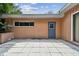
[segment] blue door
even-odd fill
[[[56,23],[54,22],[48,22],[48,38],[50,38],[55,39],[56,37]]]

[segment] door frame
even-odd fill
[[[79,11],[75,11],[77,12],[71,13],[71,41],[74,41],[74,34],[73,30],[74,32],[73,27],[74,29],[73,24],[74,24],[73,21],[74,23],[73,19],[74,21],[73,16],[78,13],[79,13]]]
[[[56,22],[48,22],[48,37],[50,40],[49,35],[49,23],[55,23],[55,40],[56,38]],[[52,39],[52,38],[51,37],[51,39]]]

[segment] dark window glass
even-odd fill
[[[34,26],[34,22],[15,22],[15,26]]]
[[[25,22],[25,26],[29,26],[29,22]]]
[[[25,22],[20,22],[20,26],[25,26]]]
[[[34,22],[30,22],[30,26],[34,26]]]
[[[54,28],[54,25],[52,24],[50,24],[50,28]]]
[[[15,26],[19,26],[20,23],[19,22],[15,22]]]

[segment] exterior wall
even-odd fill
[[[8,41],[14,38],[13,35],[13,33],[11,32],[7,32],[9,33],[0,33],[0,43],[3,43]]]
[[[35,19],[31,18],[27,19],[29,18],[23,18],[25,19],[21,18],[14,18],[12,19],[13,21],[13,25],[15,25],[15,22],[34,22],[34,26],[33,27],[21,26],[22,27],[18,26],[14,26],[13,30],[14,34],[14,38],[48,38],[48,22],[56,22],[56,37],[57,39],[61,38],[62,26],[61,28],[62,24],[61,20],[62,21],[61,19],[51,18]],[[7,22],[12,22],[11,20]]]
[[[79,11],[79,5],[78,5],[74,7],[65,13],[65,15],[62,20],[60,19],[54,18],[44,19],[46,18],[42,19],[30,19],[32,18],[28,19],[27,18],[25,19],[21,19],[23,18],[18,19],[16,18],[11,20],[11,18],[9,19],[9,23],[14,24],[14,22],[19,21],[24,21],[22,22],[27,21],[25,22],[30,21],[28,22],[33,21],[35,22],[35,26],[33,27],[14,27],[13,32],[14,30],[14,37],[17,38],[23,38],[21,37],[26,38],[48,38],[48,22],[56,22],[56,38],[63,38],[63,39],[71,41],[71,34],[72,36],[71,31],[71,22],[72,18],[71,20],[71,15],[77,11]],[[19,31],[18,32],[18,30],[19,30]]]
[[[65,13],[65,15],[63,19],[62,30],[62,38],[66,40],[70,40],[69,41],[74,40],[70,38],[72,38],[71,35],[72,35],[71,32],[71,21],[72,23],[71,19],[72,21],[71,15],[76,12],[79,11],[79,5],[78,5],[74,7]]]

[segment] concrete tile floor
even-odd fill
[[[12,40],[3,44],[0,45],[0,56],[79,56],[79,47],[76,46],[62,40],[48,39],[21,39],[17,40],[19,39],[15,39],[13,40]]]

